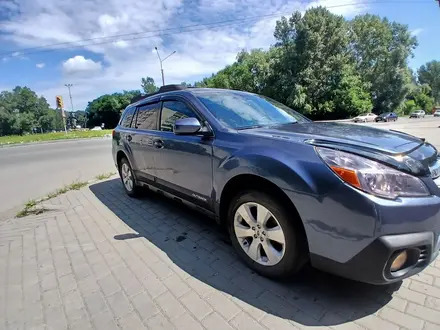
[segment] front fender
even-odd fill
[[[304,145],[296,150],[291,150],[280,151],[280,149],[248,147],[240,150],[219,162],[218,167],[214,172],[216,176],[214,182],[216,192],[219,200],[221,193],[228,182],[233,178],[239,175],[248,174],[259,176],[265,178],[284,190],[288,190],[303,194],[315,196],[323,195],[338,185],[341,181],[334,175],[328,175],[330,171],[317,155],[313,147]]]

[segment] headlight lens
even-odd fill
[[[381,197],[394,199],[400,196],[412,197],[429,196],[430,194],[426,186],[420,179],[389,167],[377,162],[352,154],[336,150],[326,148],[316,147],[318,153],[322,159],[342,180],[351,185],[368,193]]]

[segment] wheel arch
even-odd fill
[[[219,216],[219,221],[222,226],[226,226],[227,216],[229,206],[234,197],[240,192],[250,190],[262,191],[275,198],[284,207],[288,213],[293,215],[292,220],[295,227],[300,233],[300,237],[304,238],[302,242],[307,252],[309,251],[307,234],[302,220],[297,208],[282,189],[274,183],[268,179],[254,174],[239,174],[230,179],[225,185],[221,193],[220,198],[218,214]]]
[[[133,166],[133,164],[127,152],[121,149],[117,151],[116,156],[116,162],[118,170],[119,173],[120,171],[120,162],[122,158],[126,158],[128,161],[132,169],[134,169]]]
[[[116,155],[116,160],[118,167],[118,171],[120,171],[120,161],[123,159],[121,158],[126,158],[130,163],[130,161],[127,155],[123,150],[119,150]]]

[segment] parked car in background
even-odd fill
[[[376,117],[375,120],[377,122],[379,122],[384,121],[382,122],[397,121],[398,119],[398,115],[392,112],[386,112],[388,113],[383,113]]]
[[[435,111],[433,115],[435,116],[433,117],[440,117],[440,109],[439,109]]]
[[[413,111],[410,115],[409,118],[424,118],[425,116],[425,111],[423,110],[415,110],[417,111]]]
[[[353,119],[354,122],[373,122],[376,118],[378,116],[373,113],[366,113],[368,114],[363,114],[358,116],[354,118]]]
[[[420,272],[437,258],[440,247],[440,162],[436,148],[417,136],[365,126],[331,122],[313,122],[286,106],[269,98],[251,93],[221,89],[193,88],[172,85],[164,87],[127,107],[113,133],[112,146],[113,158],[126,193],[133,198],[138,195],[140,187],[146,187],[207,214],[228,229],[232,244],[240,258],[250,267],[259,273],[272,278],[289,277],[301,270],[306,263],[333,273],[360,281],[378,284],[391,283]],[[160,228],[151,228],[152,233]]]

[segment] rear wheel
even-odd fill
[[[289,212],[280,204],[268,195],[255,191],[248,191],[239,194],[230,205],[228,215],[228,227],[231,240],[240,257],[253,269],[264,276],[275,278],[288,277],[300,271],[307,259],[307,251],[302,243],[305,238],[299,236],[300,232],[294,222],[300,220],[288,216]]]
[[[130,164],[126,158],[122,158],[120,161],[119,166],[119,170],[121,179],[125,190],[127,194],[131,197],[135,197],[139,195],[139,188],[136,184],[136,181]]]

